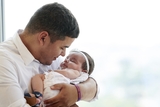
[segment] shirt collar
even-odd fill
[[[34,58],[32,54],[31,54],[27,48],[23,43],[20,37],[19,38],[19,33],[20,33],[24,30],[18,30],[14,36],[13,40],[20,54],[20,55],[24,61],[25,64],[28,65],[33,61],[34,61],[38,62],[36,61],[40,62]]]

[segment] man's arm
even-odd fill
[[[81,100],[88,101],[92,100],[95,96],[97,92],[97,84],[95,80],[93,78],[89,77],[87,81],[83,82],[78,85],[80,87],[81,95]]]
[[[53,107],[51,106],[56,107],[60,106],[63,107],[69,107],[77,102],[78,98],[78,95],[76,87],[73,85],[62,83],[61,84],[57,84],[51,87],[52,90],[60,90],[60,93],[56,96],[52,98],[45,101],[43,102],[46,104],[50,104],[50,106],[45,106],[48,107]],[[82,83],[78,84],[78,85],[80,88],[81,96],[82,94],[81,100],[88,101],[92,100],[96,94],[97,92],[97,85],[94,79],[93,78],[89,78],[88,80]]]
[[[22,90],[18,80],[18,76],[16,72],[15,67],[14,68],[13,64],[10,59],[8,59],[0,55],[0,60],[1,58],[0,63],[0,106],[5,107],[9,107],[7,106],[12,107],[30,107],[26,102],[25,98],[24,100],[24,95],[23,90]]]

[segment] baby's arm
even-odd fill
[[[42,95],[43,93],[43,86],[44,88],[43,83],[45,76],[45,74],[38,74],[34,76],[33,76],[31,80],[32,91],[33,89],[34,93],[36,91],[41,93]]]
[[[55,72],[57,72],[61,74],[70,79],[74,79],[80,76],[80,72],[78,70],[68,69],[63,69],[61,70],[55,70]]]

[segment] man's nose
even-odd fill
[[[64,57],[65,56],[66,52],[67,51],[63,50],[60,55]]]

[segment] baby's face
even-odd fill
[[[85,61],[85,59],[82,54],[81,54],[77,52],[71,52],[61,64],[62,65],[60,65],[62,69],[67,69],[65,68],[77,70],[79,71],[82,71],[82,65]]]

